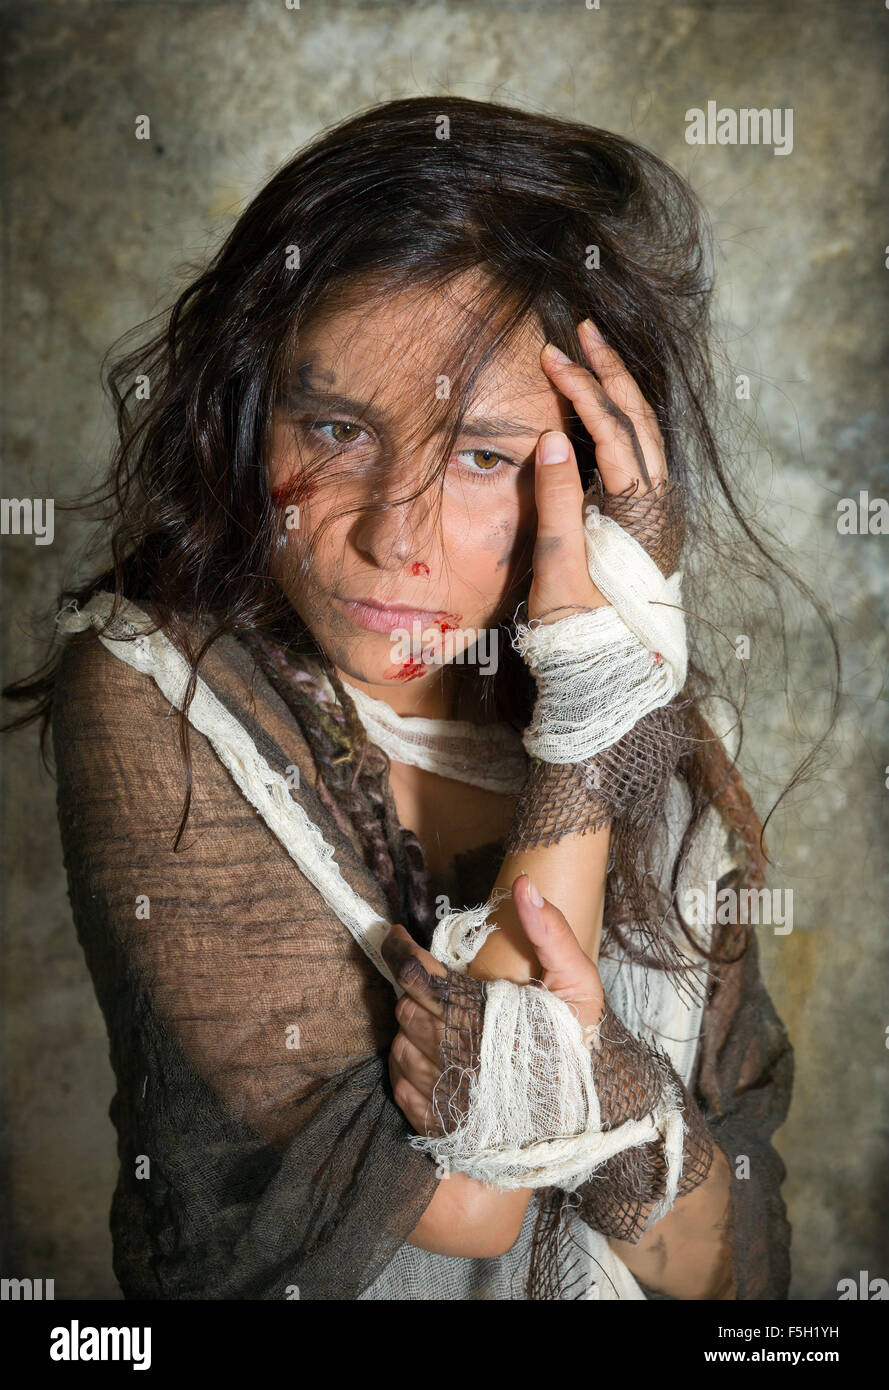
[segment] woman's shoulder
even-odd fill
[[[158,678],[161,654],[170,662],[171,639],[158,624],[157,606],[146,600],[136,604],[125,598],[115,613],[111,595],[101,590],[82,606],[66,605],[55,617],[61,640],[56,669],[52,718],[83,716],[91,708],[97,716],[103,711],[113,711],[118,702],[169,709],[170,699],[164,700]],[[192,641],[202,635],[201,625],[186,620],[185,629]]]
[[[123,642],[112,648],[104,642],[97,627],[90,621],[76,626],[68,615],[75,611],[78,618],[88,610],[84,607],[79,610],[61,610],[57,620],[60,631],[60,643],[54,680],[52,719],[56,740],[62,734],[73,735],[87,731],[96,732],[101,723],[135,722],[138,716],[148,715],[163,702],[160,692],[148,676],[121,658]]]
[[[124,600],[112,618],[111,596],[102,594],[60,621],[63,643],[57,668],[53,708],[54,739],[58,743],[88,729],[93,736],[144,738],[145,734],[179,742],[178,721],[169,718],[185,700],[194,659],[217,626],[211,618],[196,619],[188,613],[178,614],[174,625],[162,624],[154,602]],[[239,725],[264,753],[276,746],[309,772],[311,758],[298,722],[265,677],[251,651],[230,632],[224,632],[214,638],[198,660],[194,695],[189,707],[189,719],[196,729],[212,738],[214,729]]]

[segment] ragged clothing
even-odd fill
[[[176,711],[151,679],[112,655],[92,632],[63,653],[53,714],[59,819],[74,920],[107,1024],[117,1089],[111,1107],[121,1166],[111,1212],[115,1272],[126,1298],[203,1299],[521,1298],[539,1192],[532,1197],[520,1240],[506,1255],[482,1261],[433,1255],[406,1243],[441,1181],[432,1162],[409,1145],[411,1129],[393,1100],[388,1075],[388,1047],[397,1030],[392,990],[251,805],[201,733],[189,729],[193,774],[189,817],[178,849],[172,849],[187,787]],[[733,1182],[732,1251],[739,1299],[785,1298],[789,1281],[789,1227],[779,1189],[785,1169],[770,1140],[788,1109],[792,1076],[791,1046],[760,979],[756,940],[739,963],[717,966],[693,1034],[677,1041],[684,1049],[684,1076],[728,1160],[747,1155],[750,1177]],[[318,774],[298,721],[242,643],[227,635],[215,642],[200,665],[201,676],[331,844],[342,876],[384,919],[390,910],[353,828],[337,823],[317,790]],[[603,1237],[575,1215],[568,1297],[664,1297],[640,1285]],[[502,860],[502,846],[457,858],[458,888],[464,905],[485,899]],[[600,965],[609,997],[623,995],[634,969],[604,949]]]

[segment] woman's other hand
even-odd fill
[[[640,497],[667,484],[667,468],[664,446],[656,416],[617,353],[604,343],[588,319],[577,327],[590,368],[574,363],[550,343],[541,352],[541,364],[550,381],[571,403],[595,445],[597,465],[606,493]],[[528,600],[528,618],[552,622],[584,609],[605,606],[606,600],[590,578],[587,563],[582,503],[584,492],[574,451],[566,433],[550,430],[539,437],[535,457],[535,498],[538,516],[537,536],[533,556],[533,578]]]
[[[400,1026],[389,1050],[389,1070],[395,1101],[417,1134],[438,1135],[443,1131],[434,1114],[433,1094],[442,1072],[442,1040],[445,1011],[442,995],[447,969],[428,952],[416,944],[402,925],[394,924],[384,941],[383,954],[404,993],[394,1008]],[[603,1011],[604,994],[598,968],[583,950],[563,913],[550,902],[534,903],[532,882],[525,873],[513,880],[512,893],[518,919],[541,966],[541,979],[546,988],[571,1005],[590,1045]]]

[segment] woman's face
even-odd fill
[[[479,379],[465,425],[441,476],[418,498],[362,515],[344,511],[364,503],[402,499],[418,488],[439,460],[443,439],[437,434],[420,449],[410,441],[432,403],[438,408],[449,376],[449,344],[468,324],[458,281],[447,295],[407,295],[340,311],[318,321],[300,336],[298,365],[275,414],[269,473],[271,494],[282,511],[283,540],[273,570],[287,596],[344,678],[403,713],[432,707],[448,661],[462,660],[496,671],[498,622],[511,615],[527,582],[535,531],[533,460],[537,438],[545,430],[565,428],[570,407],[548,380],[538,361],[544,333],[530,322]],[[322,519],[328,523],[316,544],[308,578],[299,575],[294,562]],[[305,464],[334,455],[328,478],[323,470],[301,488],[299,480]]]

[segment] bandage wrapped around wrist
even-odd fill
[[[585,832],[624,816],[643,826],[655,816],[681,749],[681,728],[672,702],[685,685],[687,654],[678,565],[684,531],[681,488],[667,480],[640,497],[590,490],[584,498],[584,524],[589,573],[609,605],[544,624],[517,624],[514,644],[536,679],[537,695],[533,716],[523,738],[531,763],[504,846],[510,852],[553,843],[568,833]]]
[[[431,1155],[445,1171],[458,1171],[500,1189],[551,1187],[579,1193],[582,1218],[600,1232],[633,1241],[706,1177],[712,1161],[713,1143],[698,1110],[663,1051],[631,1035],[606,1001],[600,1022],[587,1039],[572,1008],[540,984],[518,985],[506,980],[482,981],[452,968],[434,983],[445,1012],[441,1047],[443,1070],[433,1097],[434,1116],[443,1133],[412,1138],[414,1146]]]

